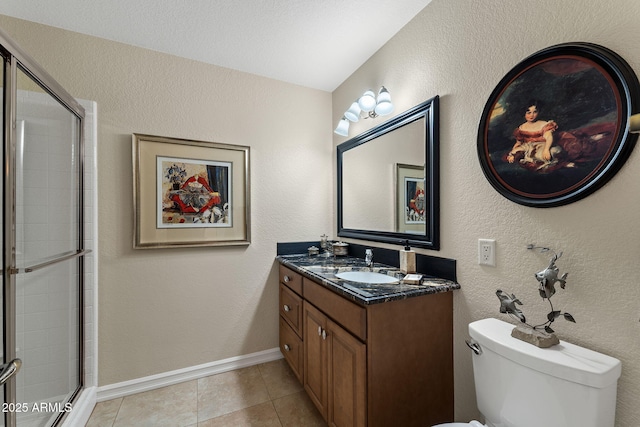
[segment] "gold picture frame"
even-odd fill
[[[134,226],[133,248],[138,249],[243,245],[250,245],[250,187],[249,160],[250,148],[246,146],[137,134],[132,135]]]

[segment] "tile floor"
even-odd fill
[[[122,427],[126,426],[145,427],[252,427],[326,427],[326,423],[310,400],[284,360],[280,359],[275,361],[219,374],[121,398],[98,403],[85,427]]]

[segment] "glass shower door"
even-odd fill
[[[0,94],[2,94],[2,99],[0,99],[0,117],[5,117],[4,112],[4,106],[5,102],[4,98],[5,88],[5,67],[8,63],[6,58],[4,56],[0,56],[2,63],[0,69]],[[0,317],[3,321],[2,327],[0,327],[0,342],[4,343],[4,293],[0,292]],[[0,284],[1,284],[3,290],[5,287],[4,279],[5,275],[4,272],[5,268],[3,260],[2,269],[2,276]],[[0,402],[4,403],[6,402],[4,394],[4,387],[0,387]],[[4,188],[4,174],[0,174],[0,188]],[[4,213],[4,203],[3,198],[0,198],[0,212]],[[3,238],[4,243],[4,225],[0,229],[0,234]],[[4,417],[0,417],[0,426],[5,426]],[[0,363],[4,365],[4,351],[0,357]]]
[[[15,325],[16,356],[23,361],[22,373],[16,377],[16,401],[23,411],[16,411],[17,426],[49,426],[71,409],[71,402],[81,385],[81,298],[80,287],[82,271],[82,249],[80,221],[81,191],[80,173],[81,145],[80,119],[46,91],[25,71],[18,67],[17,75],[15,169],[15,259],[18,273],[15,277],[16,298]]]
[[[85,115],[83,107],[57,83],[36,63],[0,30],[0,76],[2,100],[0,107],[3,129],[3,171],[0,175],[2,224],[2,291],[0,295],[0,312],[2,316],[0,364],[1,426],[37,427],[58,425],[64,420],[83,387],[83,321],[84,256],[87,252],[84,248],[83,124]]]

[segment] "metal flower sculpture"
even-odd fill
[[[556,254],[555,252],[549,264],[545,269],[535,273],[535,277],[538,282],[538,290],[541,297],[549,303],[550,307],[550,311],[547,315],[547,321],[537,325],[532,325],[526,322],[526,318],[522,312],[516,305],[523,305],[521,301],[513,294],[506,293],[501,290],[497,290],[496,293],[500,301],[500,312],[510,314],[518,318],[521,322],[535,330],[543,330],[550,334],[554,332],[550,325],[557,319],[562,316],[565,320],[575,323],[575,320],[571,314],[554,309],[551,298],[556,292],[555,286],[558,282],[563,290],[566,285],[566,280],[568,273],[560,275],[559,269],[556,265],[556,261],[562,256],[562,252]],[[530,250],[538,249],[542,252],[547,252],[552,250],[545,247],[540,247],[530,244],[526,248]]]

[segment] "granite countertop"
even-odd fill
[[[414,285],[404,284],[400,282],[387,284],[369,284],[344,280],[336,277],[337,273],[348,271],[372,271],[388,275],[400,279],[404,277],[398,268],[379,263],[374,263],[371,269],[367,267],[363,259],[348,256],[338,257],[310,256],[306,254],[295,254],[293,255],[280,255],[275,258],[278,262],[308,278],[312,279],[333,291],[361,305],[368,305],[432,294],[460,289],[460,285],[453,281],[435,277],[426,276],[421,285]]]

